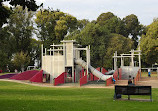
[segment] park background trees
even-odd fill
[[[147,26],[142,25],[139,21],[137,16],[133,14],[128,15],[122,19],[111,12],[106,12],[99,15],[96,20],[90,21],[85,19],[79,20],[75,17],[67,13],[65,13],[59,10],[47,9],[42,9],[36,10],[40,7],[36,5],[34,0],[26,0],[22,3],[18,3],[18,0],[9,0],[11,5],[16,7],[9,8],[3,5],[4,0],[0,2],[0,10],[1,15],[0,24],[0,68],[4,69],[8,66],[15,68],[15,64],[12,61],[15,55],[22,52],[28,56],[30,62],[25,65],[26,68],[28,64],[29,65],[34,65],[36,62],[40,67],[41,54],[40,49],[41,43],[46,47],[53,43],[58,44],[61,40],[66,39],[74,39],[80,44],[84,47],[90,44],[91,48],[91,64],[95,67],[101,66],[100,67],[113,68],[113,61],[112,57],[114,52],[118,50],[118,54],[124,53],[128,53],[132,49],[137,49],[140,45],[142,52],[142,56],[143,66],[149,66],[154,63],[158,61],[158,44],[157,40],[158,34],[157,35],[158,23],[156,18],[151,25]],[[28,3],[33,3],[32,8],[30,4],[29,6]],[[20,5],[23,7],[17,6],[15,5]],[[84,52],[82,55],[84,56]]]
[[[140,47],[142,51],[142,62],[143,62],[145,66],[147,66],[151,64],[158,63],[158,19],[154,19],[153,23],[151,23],[151,24],[147,26],[146,33],[143,34],[140,40]]]
[[[59,10],[55,10],[57,11],[50,9],[43,9],[45,10],[41,10],[37,12],[35,22],[37,26],[37,38],[42,41],[42,43],[46,46],[48,46],[53,43],[53,42],[57,44],[61,42],[60,41],[64,39],[65,35],[66,35],[70,32],[71,32],[78,27],[76,27],[77,25],[77,19],[71,15],[69,14],[63,13],[65,12],[60,12]]]

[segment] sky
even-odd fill
[[[63,12],[68,13],[77,18],[78,19],[87,19],[91,21],[94,20],[96,20],[98,16],[102,13],[111,12],[122,19],[123,18],[131,14],[135,14],[138,18],[141,24],[146,25],[148,25],[152,23],[153,19],[158,17],[158,0],[36,0],[36,3],[39,4],[43,3],[44,8],[53,8],[54,10],[58,9]]]

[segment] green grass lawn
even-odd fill
[[[33,86],[16,83],[0,81],[0,111],[151,111],[157,111],[158,109],[158,89],[152,89],[153,97],[154,102],[127,101],[114,101],[113,98],[114,93],[114,89],[94,88],[53,88]]]
[[[14,72],[7,72],[3,73],[0,73],[0,75],[11,74],[16,73]]]
[[[144,77],[148,77],[148,72],[141,72],[143,78]],[[157,72],[151,72],[151,76],[153,77],[157,77],[158,76]]]

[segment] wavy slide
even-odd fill
[[[113,77],[113,75],[105,75],[100,72],[94,68],[90,65],[88,67],[92,74],[101,79],[102,80],[106,81],[108,78]],[[75,62],[76,64],[80,65],[84,68],[86,69],[87,68],[87,64],[84,60],[80,59],[76,59]]]

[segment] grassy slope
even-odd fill
[[[0,110],[3,111],[150,111],[148,110],[156,111],[158,108],[158,89],[153,89],[153,97],[154,101],[152,102],[127,101],[113,101],[113,99],[114,89],[110,89],[82,88],[50,88],[33,86],[20,84],[18,83],[6,82],[2,82],[1,80],[0,85]]]
[[[16,72],[7,72],[5,73],[0,73],[0,77],[2,75],[8,74],[12,74]]]

